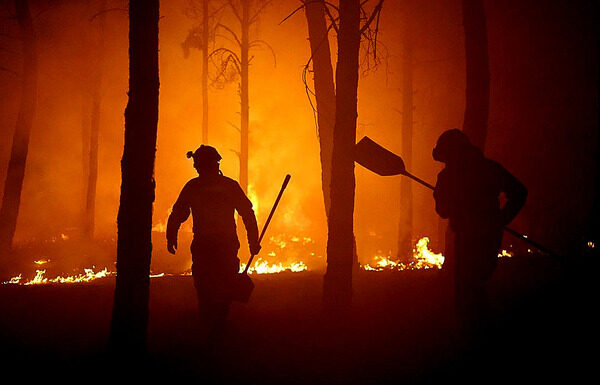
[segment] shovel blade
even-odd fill
[[[365,135],[355,146],[355,151],[354,160],[359,164],[371,171],[382,176],[388,176],[406,174],[406,170],[405,165],[401,157],[391,152],[378,144],[366,136]]]

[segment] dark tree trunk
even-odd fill
[[[483,0],[462,0],[463,22],[465,37],[466,79],[466,105],[463,126],[463,130],[474,145],[484,151],[487,132],[489,109],[489,97],[490,81],[486,21]]]
[[[159,79],[158,74],[158,38],[159,0],[130,0],[129,5],[130,30],[129,35],[129,99],[125,112],[125,136],[123,156],[121,162],[122,179],[119,211],[117,221],[118,229],[117,252],[117,275],[111,329],[111,347],[120,352],[143,351],[146,345],[148,318],[149,277],[152,244],[151,240],[152,212],[155,192],[154,169],[158,116]]]
[[[209,54],[208,50],[209,30],[209,23],[208,6],[209,0],[203,0],[202,7],[203,5],[202,20],[203,29],[202,40],[202,47],[203,45],[202,54],[202,144],[208,144],[208,58]]]
[[[80,83],[81,101],[81,166],[82,176],[81,191],[80,220],[81,234],[85,235],[85,230],[87,218],[86,212],[87,192],[87,183],[89,176],[89,163],[91,107],[89,92],[90,88],[90,83],[88,77],[87,65],[91,62],[90,41],[87,34],[82,34],[80,38],[82,61],[81,71],[79,75],[81,79]],[[82,28],[87,29],[89,24],[88,17],[89,19],[91,9],[89,0],[86,0],[84,11],[81,17],[83,23]]]
[[[249,38],[250,16],[250,5],[249,0],[242,0],[241,3],[242,12],[241,17],[241,52],[240,59],[241,63],[240,84],[241,116],[241,136],[240,159],[240,185],[244,192],[248,193],[248,171],[249,149]]]
[[[87,196],[89,173],[90,156],[89,152],[90,148],[90,130],[91,112],[90,99],[88,93],[87,87],[83,87],[81,98],[81,132],[82,150],[81,155],[82,164],[81,162],[82,170],[81,197],[81,209],[80,216],[81,234],[85,236],[85,230],[88,219],[87,218]]]
[[[331,206],[328,221],[327,269],[324,279],[324,303],[329,310],[345,310],[350,307],[352,295],[352,273],[354,262],[353,212],[354,208],[355,184],[353,149],[356,141],[357,97],[360,36],[360,0],[340,0],[339,9],[340,20],[338,38],[338,59],[336,71],[336,109],[333,139],[331,192]]]
[[[23,43],[22,92],[20,105],[13,138],[2,203],[0,210],[0,250],[7,250],[11,248],[15,232],[26,165],[31,128],[35,112],[37,93],[37,63],[36,40],[29,8],[28,0],[15,0],[16,17],[18,22]]]
[[[404,22],[403,40],[404,38],[402,61],[402,90],[403,94],[402,121],[402,155],[407,169],[412,171],[413,111],[413,53],[411,29],[409,19]],[[413,216],[413,204],[412,181],[408,178],[401,178],[400,205],[400,211],[401,215],[399,227],[398,250],[398,256],[400,260],[407,261],[412,257],[412,238]]]
[[[87,168],[87,177],[86,200],[84,222],[84,234],[86,238],[93,239],[95,222],[95,207],[98,171],[98,157],[99,145],[98,145],[100,126],[101,109],[103,64],[104,54],[104,46],[106,15],[105,13],[100,13],[97,19],[98,25],[96,31],[95,46],[94,62],[90,84],[91,92],[91,113],[88,160],[89,164]],[[101,12],[105,9],[106,1],[102,1],[98,10]]]
[[[332,160],[333,131],[335,120],[335,90],[330,49],[324,10],[324,3],[307,1],[305,7],[313,67],[314,85],[316,103],[322,177],[322,187],[327,217],[329,215],[330,203],[331,164]]]

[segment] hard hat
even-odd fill
[[[433,158],[438,161],[445,162],[456,154],[462,151],[465,151],[471,148],[472,146],[467,136],[460,130],[455,128],[448,130],[441,134],[432,153]]]
[[[195,163],[206,163],[219,162],[222,158],[218,151],[214,147],[205,145],[201,145],[195,152],[189,151],[186,154],[188,158],[193,158]]]

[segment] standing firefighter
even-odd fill
[[[254,255],[260,250],[257,223],[251,203],[237,182],[222,175],[219,166],[221,157],[214,147],[201,145],[195,152],[187,152],[188,158],[193,158],[195,168],[199,175],[185,185],[174,205],[167,224],[167,250],[174,255],[177,248],[177,234],[180,226],[192,212],[194,237],[191,245],[192,261],[192,272],[197,293],[202,321],[210,336],[214,338],[222,336],[231,301],[231,289],[239,270],[239,261],[237,254],[240,244],[237,238],[234,211],[241,215],[246,229],[250,251]]]
[[[497,264],[497,256],[501,243],[504,228],[517,214],[525,203],[527,192],[526,187],[498,163],[484,157],[481,151],[471,143],[463,132],[457,129],[445,131],[439,138],[437,144],[433,151],[433,159],[445,163],[445,168],[439,173],[434,192],[437,213],[443,218],[449,218],[450,226],[455,233],[454,272],[455,302],[457,313],[462,331],[468,333],[465,337],[475,337],[484,329],[488,311],[485,283],[491,276]],[[506,202],[502,207],[499,200],[501,192],[505,194]]]

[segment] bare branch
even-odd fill
[[[306,2],[302,4],[302,5],[298,7],[282,20],[279,22],[279,26],[280,25],[288,19],[290,18],[296,13],[305,7],[307,4],[312,2],[312,1],[310,2]]]
[[[339,13],[339,7],[336,6],[336,5],[332,3],[327,1],[323,1],[324,4],[334,9]]]
[[[250,26],[251,25],[256,22],[260,14],[266,7],[272,3],[272,0],[266,0],[262,5],[255,13],[254,15],[250,17],[249,22]]]
[[[241,129],[236,125],[228,121],[227,122],[230,126],[234,128],[239,132],[241,132]]]
[[[218,68],[218,72],[215,77],[211,77],[212,85],[218,88],[222,88],[224,84],[232,82],[235,78],[241,74],[241,63],[239,57],[232,50],[225,48],[217,48],[209,55],[209,59],[214,66]],[[214,60],[217,55],[218,59]]]
[[[209,14],[209,18],[214,17],[222,10],[227,6],[227,3],[224,3],[219,6],[219,7]]]
[[[384,0],[380,0],[378,4],[376,6],[371,14],[371,15],[365,24],[361,29],[360,32],[362,33],[369,28],[370,25],[375,18],[377,16],[378,16],[381,11],[381,10]]]
[[[378,36],[379,26],[381,11],[377,13],[376,25],[375,29],[374,44],[374,56],[376,59],[377,55],[377,48]]]
[[[240,23],[242,22],[242,19],[239,13],[239,12],[234,4],[232,0],[228,0],[228,3],[234,14]]]
[[[224,29],[232,35],[239,46],[241,47],[241,42],[236,33],[228,27],[220,23],[217,23],[215,26],[215,32],[218,28],[222,28]]]
[[[209,59],[218,54],[222,54],[227,53],[232,56],[235,61],[238,65],[241,65],[241,61],[236,53],[231,50],[230,49],[221,47],[216,49],[208,55]]]
[[[273,57],[274,63],[275,68],[276,66],[276,55],[274,50],[266,41],[262,40],[255,40],[249,43],[249,48],[255,47],[260,45],[264,45],[265,46],[271,51]]]
[[[302,0],[302,5],[297,8],[293,11],[280,22],[279,21],[279,25],[280,25],[299,11],[306,7],[307,5],[315,3],[322,3],[325,8],[327,4],[328,5],[335,9],[339,11],[338,7],[331,3],[327,2],[323,0],[312,0],[308,1],[306,0]],[[365,0],[368,1],[370,0]]]
[[[332,15],[327,6],[324,6],[325,13],[326,13],[330,20],[332,24],[331,25],[338,34],[339,34],[339,29],[336,23],[336,19],[334,19]]]

